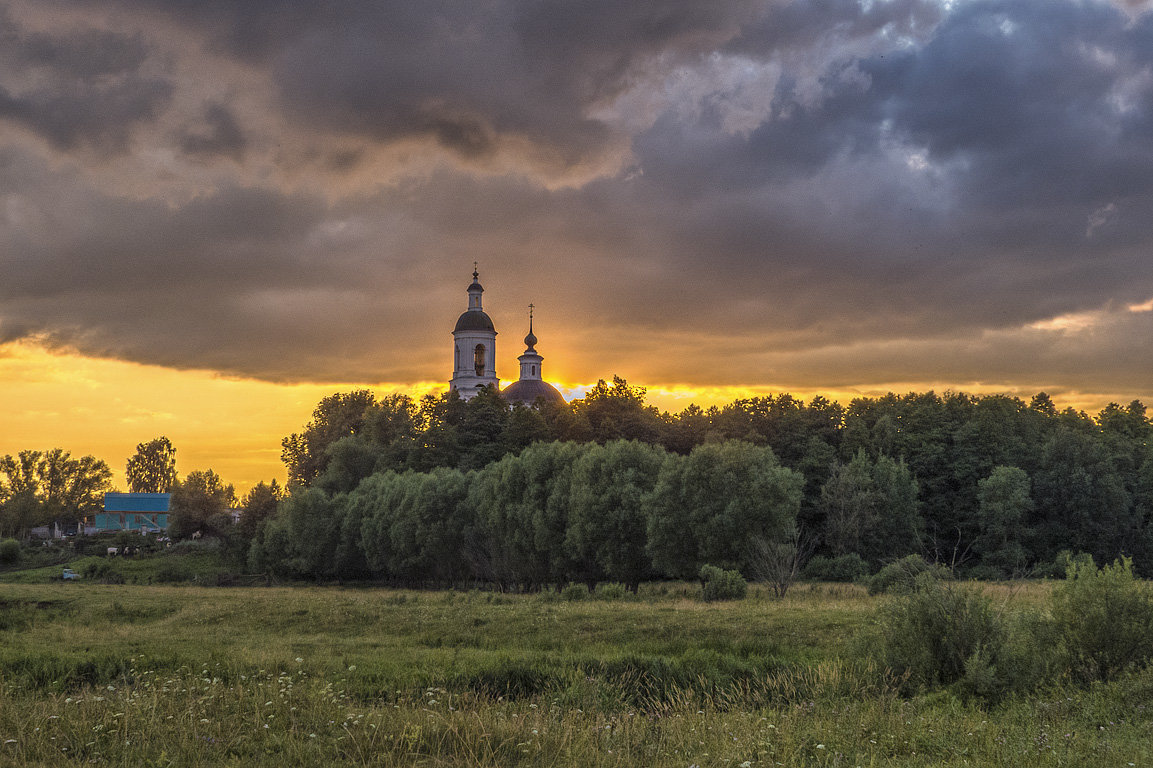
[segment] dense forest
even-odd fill
[[[325,579],[370,577],[408,584],[448,584],[481,581],[528,588],[573,582],[614,581],[632,585],[649,578],[691,578],[704,563],[738,569],[751,578],[769,578],[775,569],[802,561],[870,570],[912,553],[976,576],[1014,576],[1043,571],[1064,551],[1091,553],[1100,563],[1127,554],[1141,573],[1153,574],[1153,427],[1141,402],[1108,406],[1094,417],[1071,409],[1059,410],[1044,392],[1027,403],[1011,396],[920,393],[854,399],[847,407],[817,396],[807,403],[786,394],[738,400],[725,406],[667,414],[645,404],[645,391],[615,377],[570,404],[509,407],[494,390],[465,402],[452,393],[417,401],[399,394],[378,400],[365,390],[324,398],[303,430],[282,441],[290,491],[275,514],[256,526],[248,564],[258,571]]]

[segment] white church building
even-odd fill
[[[458,319],[452,334],[454,338],[454,365],[450,388],[464,399],[470,399],[486,386],[491,385],[499,389],[499,379],[496,373],[496,329],[490,317],[483,311],[482,300],[483,288],[479,282],[479,274],[474,266],[473,281],[467,288],[468,306]],[[532,330],[533,305],[529,304],[529,333],[525,338],[526,350],[518,359],[520,366],[520,378],[501,393],[510,404],[532,405],[540,397],[549,402],[564,402],[564,398],[555,387],[543,380],[542,367],[543,358],[535,349],[537,339]]]

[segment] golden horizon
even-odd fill
[[[193,470],[213,469],[241,495],[260,481],[286,480],[280,454],[282,438],[304,427],[320,399],[334,393],[369,388],[379,396],[401,392],[417,398],[444,391],[447,382],[421,381],[411,383],[361,382],[279,383],[221,375],[207,370],[180,370],[49,349],[31,340],[0,344],[0,389],[11,406],[0,414],[0,455],[59,447],[75,456],[92,455],[109,463],[116,487],[124,488],[124,466],[137,444],[165,434],[177,447],[177,468],[182,476]],[[962,391],[972,394],[1006,394],[1027,400],[1039,390],[981,383],[900,382],[854,387],[785,387],[769,385],[698,385],[686,383],[651,383],[630,379],[632,385],[646,388],[646,402],[664,412],[677,413],[692,404],[705,408],[727,404],[737,399],[787,393],[807,402],[819,395],[846,406],[854,398],[915,391]],[[1059,406],[1094,413],[1109,402],[1126,403],[1135,398],[1107,394],[1048,390]],[[570,400],[584,395],[596,382],[551,381]]]

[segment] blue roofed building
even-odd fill
[[[167,531],[169,523],[169,515],[172,493],[121,493],[109,492],[104,495],[104,511],[94,515],[91,525],[86,526],[86,530],[93,533],[126,530],[153,533]]]

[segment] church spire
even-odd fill
[[[526,353],[536,354],[534,347],[538,340],[536,336],[533,333],[532,326],[534,305],[530,302],[529,307],[529,331],[524,340],[526,347]]]

